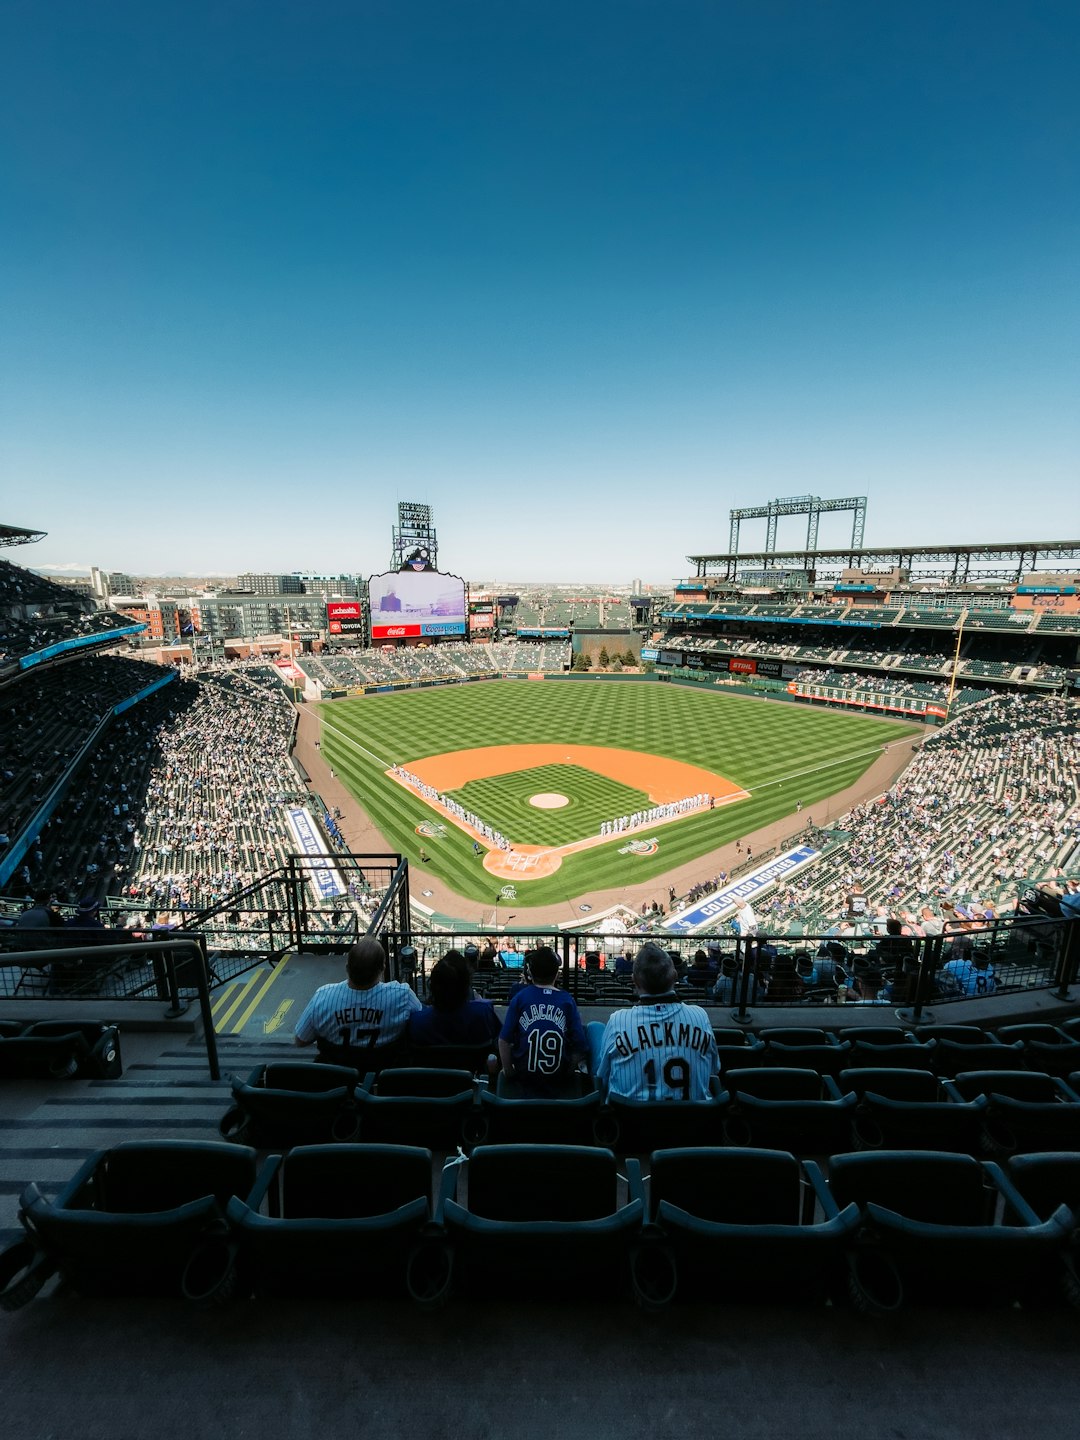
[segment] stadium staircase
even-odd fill
[[[124,1074],[118,1079],[28,1080],[0,1082],[0,1250],[22,1236],[17,1219],[18,1199],[28,1184],[36,1182],[46,1195],[53,1196],[95,1150],[132,1139],[219,1139],[218,1125],[229,1104],[232,1074],[246,1077],[257,1065],[297,1057],[288,1031],[282,1039],[220,1035],[218,1042],[222,1078],[210,1080],[205,1049],[188,1027],[183,1031],[121,1034]]]

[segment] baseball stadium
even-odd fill
[[[667,594],[601,593],[588,587],[496,593],[442,570],[430,507],[400,505],[389,567],[342,595],[250,575],[234,592],[167,598],[85,593],[1,561],[0,1067],[7,1146],[0,1183],[0,1305],[28,1316],[62,1314],[71,1294],[209,1305],[346,1292],[430,1339],[431,1312],[491,1295],[514,1269],[566,1264],[620,1306],[675,1317],[684,1337],[701,1302],[794,1301],[887,1320],[917,1306],[1007,1304],[1028,1327],[1078,1303],[1073,1243],[1080,1186],[1080,900],[1080,540],[885,548],[863,544],[866,498],[797,498],[732,512],[728,550],[694,556]],[[456,984],[459,1010],[492,1022],[485,1036],[428,1026]],[[851,544],[819,550],[816,523],[828,511],[852,516]],[[691,1018],[651,1030],[636,1019],[653,995]],[[776,549],[777,519],[807,520],[805,548]],[[517,1067],[515,1036],[538,1016],[546,1028]],[[740,549],[740,524],[766,519],[765,547]],[[44,532],[4,526],[4,544],[30,547]],[[641,1095],[618,1090],[622,1063],[637,1068]],[[351,991],[345,1010],[319,997]]]

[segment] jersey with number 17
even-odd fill
[[[607,1085],[608,1094],[635,1100],[703,1100],[709,1098],[709,1080],[719,1073],[717,1045],[706,1010],[668,998],[652,1003],[644,1002],[613,1013],[606,1024],[597,1078]]]

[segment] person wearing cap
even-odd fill
[[[100,903],[93,896],[88,896],[80,900],[75,914],[67,920],[66,927],[75,929],[100,931],[106,928],[100,920]]]

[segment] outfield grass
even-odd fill
[[[808,819],[823,800],[856,781],[886,745],[918,732],[917,727],[863,716],[659,684],[505,681],[340,700],[319,705],[322,752],[392,846],[416,860],[421,843],[414,827],[434,812],[382,772],[393,763],[408,764],[429,755],[495,744],[562,743],[604,745],[670,757],[712,770],[751,792],[750,798],[637,834],[656,836],[660,850],[649,858],[618,854],[625,837],[563,860],[560,870],[548,879],[517,882],[517,907],[552,903],[583,893],[646,881],[795,811],[799,800]],[[445,839],[423,841],[432,871],[462,896],[490,903],[500,887],[483,868],[466,834],[451,826]],[[562,813],[537,811],[527,834],[515,823],[514,839],[543,843],[539,826]],[[585,791],[572,795],[578,817],[585,813]],[[491,782],[475,781],[462,788],[463,793]],[[468,805],[494,825],[478,804]]]
[[[648,794],[575,765],[558,763],[471,781],[449,795],[505,835],[513,844],[540,844],[556,847],[599,833],[601,822],[648,808],[651,804]],[[570,803],[557,810],[541,810],[529,804],[531,795],[555,792],[566,796]]]

